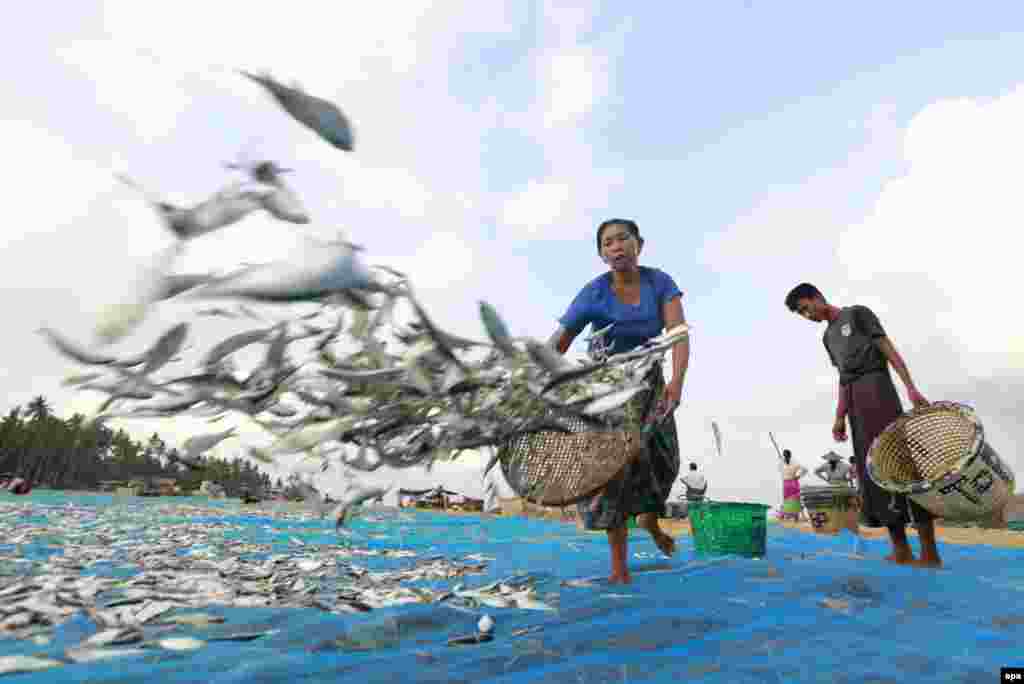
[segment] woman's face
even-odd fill
[[[611,269],[617,271],[628,271],[635,270],[640,249],[640,243],[627,226],[620,224],[611,224],[604,229],[601,236],[601,256]]]

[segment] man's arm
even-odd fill
[[[838,390],[837,407],[835,419],[837,423],[842,422],[844,423],[848,413],[848,394],[842,384],[838,384]]]
[[[672,360],[673,370],[671,382],[682,386],[687,371],[690,351],[689,336],[685,336],[672,347]],[[685,318],[681,301],[681,297],[677,296],[663,304],[663,314],[666,330],[671,329],[685,323]]]
[[[874,340],[875,345],[883,354],[889,363],[899,376],[908,392],[915,388],[912,378],[904,360],[892,342],[888,337],[882,337]]]

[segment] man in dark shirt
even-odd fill
[[[866,455],[873,441],[884,429],[903,413],[903,407],[889,372],[890,364],[901,379],[913,404],[921,407],[928,403],[915,386],[905,363],[889,338],[876,315],[864,305],[841,308],[829,304],[819,290],[809,283],[802,283],[791,290],[785,301],[788,309],[813,322],[828,322],[822,341],[832,362],[839,372],[838,404],[832,434],[836,441],[845,441],[847,417],[853,434],[855,471],[862,503],[862,523],[871,527],[887,526],[894,551],[886,560],[925,567],[942,567],[936,546],[933,516],[929,512],[905,496],[886,491],[877,485],[866,473]],[[906,524],[916,523],[921,543],[921,559],[914,558],[906,536]]]

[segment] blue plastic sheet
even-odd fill
[[[931,571],[896,566],[881,561],[889,546],[879,539],[862,543],[863,558],[854,557],[852,535],[817,536],[770,525],[766,558],[696,557],[690,537],[680,537],[676,557],[664,559],[644,531],[630,531],[632,585],[562,586],[562,580],[604,577],[608,571],[608,550],[604,535],[581,532],[571,525],[516,517],[479,518],[416,512],[409,521],[382,513],[379,520],[356,519],[349,543],[374,548],[400,548],[457,559],[474,552],[494,557],[484,574],[455,579],[470,588],[519,574],[534,577],[539,594],[554,594],[558,611],[486,608],[497,623],[493,642],[449,647],[449,637],[474,633],[478,615],[440,604],[399,606],[357,615],[338,615],[311,609],[211,608],[203,612],[225,615],[226,621],[195,634],[202,639],[228,632],[277,630],[274,634],[246,643],[216,642],[192,652],[153,651],[145,655],[4,678],[6,682],[200,682],[204,684],[276,682],[508,682],[707,682],[711,683],[814,682],[995,682],[1001,667],[1024,664],[1024,554],[1016,550],[939,543],[947,569]],[[294,535],[309,543],[340,543],[327,521],[278,521],[226,504],[224,518],[210,517],[209,524],[231,524],[231,534],[250,541],[273,542],[283,552]],[[49,645],[0,638],[0,655],[27,654],[54,657],[97,630],[81,613],[60,627]],[[174,500],[158,499],[124,505],[124,498],[88,496],[73,499],[78,506],[117,506],[140,519]],[[20,547],[25,557],[42,558],[61,549],[40,541]],[[371,568],[396,568],[411,560],[376,557],[360,560]],[[39,505],[60,505],[59,497],[32,495]],[[100,564],[87,572],[111,572]]]

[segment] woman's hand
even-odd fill
[[[679,405],[681,401],[682,383],[682,379],[676,380],[674,379],[665,386],[662,397],[659,400],[655,409],[653,422],[657,424],[666,419]]]

